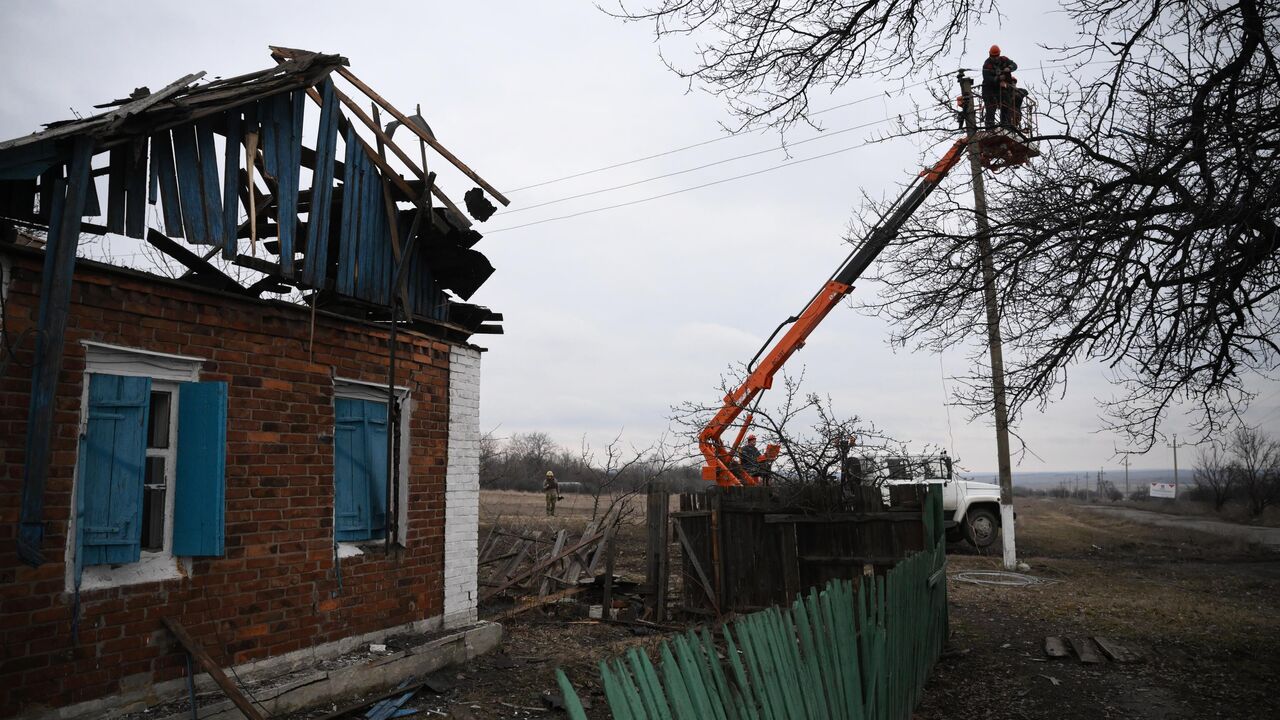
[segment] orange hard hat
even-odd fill
[[[747,440],[750,441],[754,441],[757,439],[755,434],[749,434]]]
[[[1001,54],[1001,50],[999,46],[994,44],[990,47],[989,54],[993,56],[997,56]]]

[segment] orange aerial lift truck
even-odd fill
[[[722,407],[699,433],[699,449],[705,461],[701,477],[722,486],[757,485],[762,483],[759,467],[768,467],[778,456],[781,446],[769,443],[762,455],[743,464],[738,451],[752,423],[752,410],[763,392],[771,388],[775,375],[793,354],[802,348],[809,336],[838,303],[853,290],[853,284],[888,245],[906,222],[960,160],[968,144],[977,142],[983,163],[995,169],[1024,163],[1037,151],[1026,143],[1026,136],[1020,128],[989,130],[956,140],[936,164],[922,171],[895,202],[876,227],[872,229],[800,313],[779,326],[748,365],[748,375],[742,383],[725,396]],[[746,413],[731,445],[726,445],[723,436]],[[780,330],[788,324],[792,325],[775,345],[769,347]]]

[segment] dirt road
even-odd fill
[[[1115,515],[1148,525],[1202,532],[1239,540],[1271,549],[1280,551],[1280,528],[1251,526],[1205,518],[1168,514],[1123,507],[1100,505],[1083,506],[1093,512]]]

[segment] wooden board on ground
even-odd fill
[[[196,641],[192,638],[178,621],[172,618],[164,617],[162,622],[243,714],[250,720],[264,720],[264,716],[258,711],[222,671],[220,667]]]
[[[1123,663],[1132,663],[1141,661],[1141,656],[1115,641],[1104,637],[1094,636],[1092,639],[1097,645],[1105,656],[1114,662]]]
[[[574,587],[551,594],[537,597],[518,604],[511,608],[486,619],[492,621],[500,621],[514,617],[533,609],[571,597],[583,591],[586,587]]]
[[[1047,656],[1057,658],[1066,657],[1070,654],[1066,645],[1060,637],[1054,636],[1048,636],[1044,638],[1044,651]]]
[[[1098,664],[1103,662],[1103,659],[1097,650],[1092,640],[1086,637],[1070,637],[1069,641],[1080,661],[1086,664]]]

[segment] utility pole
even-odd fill
[[[1177,453],[1178,442],[1176,432],[1172,436],[1173,440],[1171,445],[1167,444],[1168,447],[1172,447],[1173,451],[1174,472],[1175,498],[1176,499],[1180,490]]]
[[[1129,499],[1130,495],[1129,476],[1129,467],[1130,461],[1129,456],[1126,452],[1124,455],[1125,479],[1125,500]]]
[[[963,70],[958,75],[962,95],[965,99],[965,116],[967,133],[970,140],[967,148],[971,165],[977,238],[982,267],[989,348],[991,365],[994,415],[996,432],[1000,493],[1001,529],[1003,544],[1003,565],[1006,570],[1015,570],[1017,565],[1007,409],[1002,351],[1002,340],[999,325],[994,265],[988,218],[983,171],[978,144],[973,141],[977,133],[976,102],[972,89],[973,79],[966,77]]]

